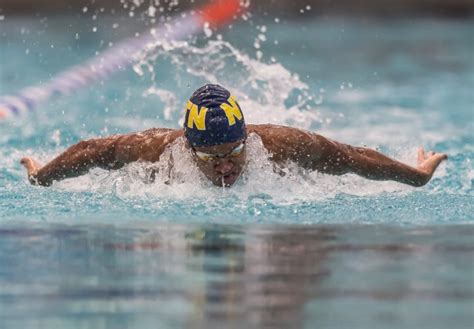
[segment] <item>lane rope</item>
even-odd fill
[[[93,58],[80,65],[76,65],[60,73],[44,84],[24,88],[14,95],[7,95],[0,97],[0,120],[25,115],[33,111],[41,104],[56,96],[62,96],[69,95],[92,83],[105,78],[120,70],[133,64],[133,55],[151,43],[158,40],[179,40],[202,31],[206,23],[213,27],[219,27],[233,20],[241,8],[239,0],[215,0],[198,10],[185,13],[165,24],[159,25],[151,29],[152,32],[137,37],[125,39]]]

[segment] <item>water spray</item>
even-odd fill
[[[204,26],[218,27],[226,24],[234,19],[241,9],[240,0],[215,0],[200,9],[184,13],[165,24],[160,24],[152,28],[151,32],[138,37],[125,39],[114,46],[82,64],[74,66],[60,73],[44,84],[24,88],[14,95],[7,95],[0,97],[0,121],[8,118],[24,116],[33,111],[40,105],[56,96],[65,96],[74,93],[90,84],[109,77],[114,73],[133,64],[133,55],[155,41],[179,40],[203,31]]]

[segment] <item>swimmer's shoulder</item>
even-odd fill
[[[272,159],[275,161],[298,160],[303,154],[306,154],[307,146],[312,144],[314,133],[301,129],[282,125],[266,124],[261,124],[257,125],[247,125],[247,130],[248,134],[254,133],[258,135],[260,138],[264,147],[272,154]]]
[[[157,128],[152,128],[147,130],[123,135],[117,140],[116,151],[120,157],[128,160],[127,162],[139,160],[153,162],[159,161],[159,158],[166,148],[184,135],[183,129]]]
[[[269,124],[247,124],[247,130],[248,134],[255,133],[261,138],[264,145],[269,144],[277,143],[279,144],[287,142],[297,141],[303,137],[312,134],[312,133],[298,128],[281,125]]]
[[[273,134],[271,135],[277,134],[279,135],[288,131],[296,129],[295,128],[283,125],[269,124],[247,124],[247,132],[250,133],[255,133],[259,135],[268,135]]]
[[[140,143],[147,142],[169,142],[173,141],[178,138],[184,136],[184,133],[182,129],[160,128],[152,128],[139,132],[135,132],[118,136],[121,141],[125,143],[131,142],[132,143],[136,142]]]
[[[161,128],[151,128],[144,131],[136,133],[137,134],[143,136],[147,138],[160,138],[167,137],[169,138],[174,137],[175,139],[179,137],[184,136],[184,132],[183,129]]]
[[[289,144],[284,142],[289,134],[291,134],[291,127],[284,126],[271,124],[250,124],[246,126],[248,135],[254,134],[258,135],[261,140],[263,145],[272,155],[272,159],[278,161],[282,160],[287,157],[285,157],[287,144]]]

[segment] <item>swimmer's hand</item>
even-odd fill
[[[38,185],[38,182],[36,178],[38,171],[42,166],[35,160],[29,157],[25,157],[21,159],[20,163],[24,166],[27,171],[28,179],[32,185]]]
[[[417,168],[424,176],[424,180],[423,185],[427,183],[432,177],[437,168],[440,164],[442,162],[448,158],[446,154],[431,152],[433,151],[426,152],[422,146],[418,150],[418,155]]]

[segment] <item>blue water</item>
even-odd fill
[[[472,41],[473,22],[427,19],[381,21],[368,19],[322,18],[300,21],[257,17],[250,21],[241,21],[206,38],[199,37],[186,43],[160,44],[136,55],[136,65],[68,97],[55,99],[27,117],[0,124],[0,327],[29,328],[221,327],[224,322],[230,327],[431,328],[468,328],[474,320],[473,160],[474,48]],[[68,146],[82,139],[163,126],[178,128],[185,102],[194,89],[209,81],[221,83],[231,89],[240,101],[248,122],[286,124],[312,130],[345,143],[370,146],[413,165],[419,144],[450,156],[426,187],[414,188],[391,182],[371,182],[352,175],[337,177],[291,171],[285,178],[274,174],[257,139],[250,140],[252,159],[242,180],[229,191],[213,187],[199,173],[185,154],[176,176],[186,177],[167,185],[159,180],[151,185],[144,180],[149,165],[135,164],[118,171],[95,170],[82,177],[55,183],[51,188],[31,187],[18,161],[25,154],[46,162]],[[30,85],[41,84],[62,70],[89,58],[117,41],[144,28],[130,19],[61,17],[27,19],[7,17],[0,22],[0,94],[11,93]]]
[[[135,222],[130,224],[74,225],[34,223],[27,227],[8,224],[0,229],[1,252],[0,293],[0,327],[5,328],[218,328],[226,327],[250,328],[469,328],[472,323],[473,289],[473,226],[428,227],[420,226],[415,229],[381,226],[339,225],[299,226],[221,225],[186,225]]]

